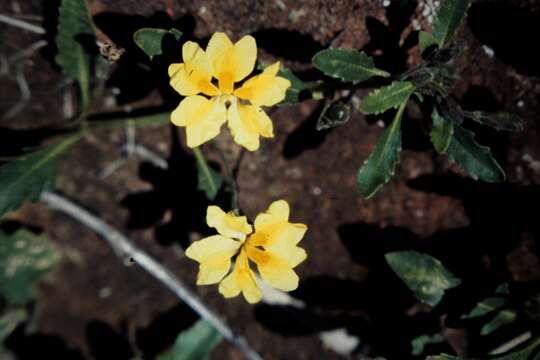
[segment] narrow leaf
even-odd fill
[[[452,122],[447,120],[439,115],[438,111],[434,108],[432,113],[432,117],[433,125],[430,133],[430,137],[431,141],[435,148],[438,153],[442,154],[446,153],[452,139],[453,134],[454,130],[454,126]]]
[[[363,100],[360,106],[360,111],[365,114],[377,114],[382,113],[392,108],[396,108],[406,101],[414,91],[415,87],[412,82],[402,81],[394,81],[391,85],[383,87],[372,92],[365,98]]]
[[[514,310],[506,309],[507,310],[502,310],[497,313],[494,318],[493,318],[483,326],[480,330],[480,334],[484,336],[488,335],[495,331],[501,327],[512,323],[516,320],[517,316],[516,312]]]
[[[442,298],[446,290],[455,287],[462,282],[457,278],[444,267],[440,261],[429,255],[411,251],[399,251],[386,254],[385,256],[386,260],[392,269],[405,283],[413,292],[417,299],[432,306],[436,306]]]
[[[524,127],[523,120],[519,116],[512,114],[504,112],[500,112],[492,113],[480,111],[475,111],[471,112],[465,112],[465,116],[476,122],[477,122],[483,125],[489,126],[497,130],[510,131],[522,131]]]
[[[12,162],[3,165],[0,169],[0,217],[9,211],[18,209],[24,201],[30,201],[35,202],[39,200],[42,191],[54,189],[56,170],[56,160],[58,156],[71,145],[79,139],[79,135],[75,135],[66,138],[58,143],[38,151],[24,155]]]
[[[56,63],[71,77],[78,81],[81,94],[81,100],[83,108],[87,107],[89,103],[89,93],[91,57],[86,47],[81,43],[81,39],[87,38],[88,45],[94,46],[95,40],[94,28],[85,0],[62,0],[59,10],[58,32],[55,40],[58,52],[55,58]]]
[[[198,190],[203,191],[206,195],[209,200],[214,200],[223,184],[224,179],[221,175],[210,167],[207,163],[200,149],[194,148],[194,152],[196,159],[197,168],[198,176]]]
[[[540,353],[540,338],[537,338],[533,341],[529,342],[528,346],[519,350],[497,356],[489,357],[489,360],[537,360]],[[444,354],[433,356],[428,356],[426,360],[480,360],[477,358],[465,358]]]
[[[9,304],[16,305],[22,305],[33,299],[35,295],[34,284],[46,274],[53,269],[59,259],[58,255],[54,250],[48,238],[42,235],[38,236],[24,229],[19,230],[12,234],[8,235],[0,231],[0,294]]]
[[[406,105],[407,98],[397,112],[390,126],[384,132],[371,154],[358,171],[357,180],[357,184],[361,194],[366,198],[372,197],[392,176],[399,161],[399,155],[401,151],[401,118]]]
[[[154,56],[162,54],[162,42],[164,37],[168,34],[172,34],[178,41],[181,37],[183,33],[178,30],[173,28],[173,29],[168,30],[156,28],[142,28],[135,32],[133,36],[134,41],[139,48],[143,51],[152,59]]]
[[[158,360],[203,360],[208,359],[210,354],[214,348],[222,339],[221,335],[207,322],[203,320],[199,320],[196,324],[189,329],[179,334],[175,342],[173,349],[158,357]]]
[[[484,316],[505,306],[507,302],[505,298],[499,297],[490,297],[476,304],[476,306],[467,314],[462,315],[459,319],[470,319]]]
[[[337,48],[329,48],[319,52],[313,57],[312,62],[318,69],[328,76],[350,82],[357,83],[367,80],[372,77],[376,76],[389,77],[390,74],[382,70],[376,68],[371,57],[362,52],[353,49]]]
[[[489,148],[481,145],[474,140],[474,134],[458,125],[455,125],[453,137],[447,150],[448,158],[455,162],[474,179],[479,179],[488,182],[499,182],[504,181],[505,175],[503,170],[493,157]]]
[[[417,356],[421,355],[425,351],[425,347],[429,345],[443,343],[446,339],[440,334],[436,334],[430,335],[424,334],[415,338],[411,341],[412,351],[412,355]]]
[[[340,101],[332,101],[327,103],[324,108],[320,115],[316,125],[316,129],[319,130],[327,129],[341,125],[345,123],[349,120],[351,115],[349,106]]]
[[[437,14],[433,20],[433,35],[437,42],[441,48],[448,44],[452,40],[464,19],[471,2],[470,0],[442,0]]]

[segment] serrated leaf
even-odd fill
[[[441,48],[448,44],[452,40],[464,19],[471,2],[470,0],[442,0],[438,11],[433,20],[433,29],[432,34]]]
[[[349,120],[351,115],[349,106],[338,100],[339,101],[332,101],[326,104],[318,119],[316,126],[316,130],[320,130],[327,129],[341,125],[345,123]]]
[[[346,81],[356,83],[364,81],[375,76],[388,77],[391,75],[385,71],[376,68],[371,57],[362,52],[353,49],[337,48],[329,48],[319,52],[313,57],[312,61],[315,66],[326,75]]]
[[[419,44],[420,52],[422,53],[428,48],[433,45],[437,45],[437,41],[435,38],[431,33],[423,31],[420,31],[419,36]]]
[[[451,142],[454,130],[454,126],[452,122],[447,120],[439,115],[438,111],[434,108],[432,113],[432,117],[433,125],[430,134],[430,138],[433,145],[436,150],[439,154],[445,154]]]
[[[58,32],[55,40],[58,52],[55,58],[56,63],[61,66],[64,72],[78,81],[81,94],[81,99],[82,107],[85,108],[89,105],[89,92],[91,68],[91,56],[80,41],[82,37],[88,36],[91,43],[95,42],[94,26],[87,8],[85,0],[62,0],[59,10],[58,28]]]
[[[291,82],[291,86],[287,89],[285,99],[278,104],[278,106],[293,105],[300,101],[300,93],[306,89],[304,82],[297,77],[293,72],[285,68],[281,68],[278,73],[278,75],[287,79]]]
[[[12,162],[6,164],[0,167],[0,217],[9,211],[18,209],[24,201],[30,201],[35,202],[39,200],[42,191],[47,190],[51,190],[54,188],[56,171],[56,160],[58,156],[71,145],[78,140],[81,136],[75,135],[66,138],[56,144],[35,152],[24,155]]]
[[[415,90],[415,86],[412,82],[404,81],[394,81],[391,85],[380,88],[372,92],[365,98],[363,100],[360,106],[360,111],[365,114],[377,114],[382,113],[392,108],[396,108],[406,101]]]
[[[424,334],[415,338],[411,341],[412,351],[412,355],[417,356],[421,355],[424,351],[427,345],[435,344],[439,344],[445,341],[445,338],[440,334],[436,334],[430,335]]]
[[[0,231],[0,294],[9,304],[16,305],[22,305],[33,299],[35,295],[34,284],[53,269],[59,259],[58,255],[54,250],[48,238],[43,235],[36,235],[26,230],[22,229],[10,235]]]
[[[156,28],[143,28],[136,31],[133,36],[133,39],[137,46],[151,59],[155,56],[162,54],[162,42],[164,37],[168,34],[172,34],[178,41],[181,37],[183,33],[178,30],[173,28],[169,30],[162,29]]]
[[[207,322],[203,320],[199,320],[189,329],[179,334],[175,342],[173,349],[164,354],[159,356],[157,360],[203,360],[208,359],[210,354],[214,348],[222,339],[221,335]]]
[[[0,315],[0,348],[2,343],[15,329],[18,325],[28,319],[28,314],[27,310],[23,307],[19,307],[17,308],[10,309]]]
[[[198,177],[198,185],[197,189],[204,192],[209,200],[214,200],[223,184],[224,179],[221,175],[210,167],[207,163],[200,149],[195,148],[194,153],[196,158],[196,162]]]
[[[467,173],[473,178],[482,180],[488,182],[499,182],[504,181],[505,175],[503,170],[493,157],[489,148],[478,144],[474,139],[474,133],[463,128],[455,124],[453,137],[447,150],[448,158],[455,162]]]
[[[397,251],[385,255],[386,260],[392,269],[404,282],[414,294],[417,299],[432,306],[436,306],[442,298],[446,290],[459,285],[462,281],[457,278],[445,268],[439,260],[429,255],[420,253],[413,251]]]
[[[362,195],[366,198],[372,197],[392,176],[399,161],[399,155],[401,151],[401,123],[402,115],[406,105],[406,100],[398,110],[390,126],[386,129],[376,145],[373,151],[358,171],[357,180],[357,185]]]
[[[491,113],[487,112],[479,111],[474,111],[472,112],[465,112],[465,116],[469,118],[474,121],[483,125],[489,126],[497,130],[510,131],[519,131],[523,130],[524,126],[523,120],[518,116],[510,113],[502,112]]]

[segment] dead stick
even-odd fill
[[[99,218],[67,198],[57,193],[44,191],[41,197],[41,201],[50,208],[63,212],[97,233],[111,246],[117,255],[125,260],[131,259],[155,278],[161,282],[186,303],[202,318],[209,322],[221,335],[235,346],[250,360],[262,360],[261,356],[251,347],[243,337],[236,335],[230,327],[216,314],[204,304],[198,296],[194,293],[178,278],[145,252],[137,247],[132,240]]]

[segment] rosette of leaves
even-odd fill
[[[453,65],[453,61],[460,51],[455,44],[455,38],[470,5],[471,0],[447,0],[442,2],[434,19],[432,32],[419,32],[419,44],[424,60],[421,64],[397,76],[376,68],[371,58],[362,52],[350,49],[329,48],[318,53],[313,59],[313,64],[327,76],[355,85],[374,77],[390,78],[394,81],[371,92],[362,102],[359,109],[362,113],[376,115],[389,111],[395,111],[394,117],[369,156],[358,171],[357,184],[360,193],[366,198],[372,197],[393,175],[399,162],[401,147],[401,123],[404,111],[409,100],[415,98],[422,102],[429,100],[432,104],[430,138],[437,153],[445,154],[472,178],[489,182],[499,182],[505,180],[505,174],[491,153],[490,149],[478,143],[473,133],[462,125],[466,119],[500,130],[511,131],[522,130],[523,124],[517,116],[507,113],[491,113],[479,111],[464,111],[452,97],[451,88],[457,77]],[[318,130],[339,125],[347,121],[350,113],[340,101],[329,101],[325,107],[317,125]]]

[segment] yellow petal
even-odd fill
[[[185,253],[187,257],[192,259],[200,263],[207,261],[214,255],[223,253],[227,254],[231,253],[230,257],[237,252],[242,243],[220,235],[214,235],[194,242],[187,248]]]
[[[170,85],[179,93],[184,96],[191,96],[203,93],[210,96],[214,96],[219,94],[219,89],[211,83],[211,75],[195,68],[189,71],[185,63],[179,64],[174,63],[169,66]]]
[[[274,136],[272,121],[261,108],[253,105],[246,105],[238,104],[235,98],[229,107],[227,116],[228,120],[228,126],[233,136],[234,141],[251,151],[256,151],[259,147],[260,143],[259,136],[270,138]]]
[[[199,93],[203,93],[210,96],[214,96],[220,93],[217,87],[211,83],[212,74],[212,70],[205,53],[196,43],[189,41],[183,44],[182,50],[184,63],[170,65],[168,71],[170,78],[170,85],[183,96],[191,96]]]
[[[265,212],[258,215],[255,220],[255,229],[262,229],[262,227],[270,224],[283,222],[287,222],[289,218],[290,210],[289,204],[284,200],[280,200],[273,202]]]
[[[233,271],[219,284],[219,291],[224,297],[229,298],[237,296],[241,291],[246,299],[249,303],[256,303],[260,301],[262,297],[262,293],[257,283],[254,275],[249,266],[247,255],[244,249],[242,249],[236,260],[236,261]]]
[[[196,43],[191,41],[188,41],[183,44],[182,51],[182,56],[184,63],[194,63],[194,65],[200,65],[205,66],[206,58],[204,50]]]
[[[208,206],[206,219],[208,226],[215,228],[220,234],[224,236],[238,239],[242,241],[245,240],[246,235],[252,232],[252,226],[248,224],[247,218],[244,216],[235,216],[233,212],[226,213],[217,206]]]
[[[254,38],[250,36],[245,36],[233,45],[227,35],[223,33],[215,33],[210,40],[206,52],[213,71],[213,75],[218,79],[219,89],[226,94],[231,94],[233,91],[234,83],[243,79],[253,71],[255,64],[257,52],[256,43]]]
[[[171,113],[171,120],[173,124],[177,126],[186,127],[187,145],[192,148],[200,145],[218,135],[221,127],[226,120],[226,109],[224,104],[217,98],[209,100],[202,96],[192,96],[184,98],[177,108]]]
[[[239,41],[234,44],[234,66],[233,77],[235,82],[243,80],[247,76],[253,71],[255,64],[257,56],[257,48],[255,39],[252,36],[249,35],[242,37]]]
[[[305,234],[307,227],[303,224],[279,223],[275,223],[261,230],[257,230],[254,234],[250,235],[247,241],[247,245],[254,247],[263,247],[265,250],[278,255],[291,267],[295,267],[307,258],[305,250],[297,246]]]
[[[214,235],[195,242],[186,250],[186,256],[200,263],[199,272],[197,279],[197,284],[200,285],[214,284],[220,282],[230,269],[231,261],[231,257],[237,253],[242,243],[219,235]]]
[[[292,291],[298,287],[299,278],[296,274],[283,258],[278,254],[256,248],[248,245],[246,246],[248,257],[256,263],[260,274],[263,280],[270,284],[273,287],[285,291]]]
[[[285,98],[287,89],[291,86],[290,80],[275,75],[279,69],[279,62],[276,63],[268,67],[260,74],[253,77],[248,80],[238,89],[234,91],[234,95],[242,99],[249,100],[253,104],[259,106],[272,106],[280,102]]]
[[[233,46],[233,44],[229,38],[225,33],[221,32],[215,32],[212,36],[207,45],[206,54],[208,59],[213,66],[218,59],[224,55],[225,51],[229,48]]]

